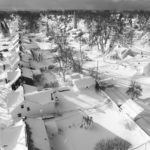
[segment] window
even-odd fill
[[[17,116],[20,117],[23,115],[20,113],[18,113]]]
[[[30,107],[27,107],[27,111],[30,111],[31,110]]]
[[[21,108],[24,108],[24,105],[21,105]]]

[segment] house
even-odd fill
[[[150,63],[148,63],[143,69],[143,75],[148,76],[150,76]]]
[[[24,67],[20,70],[22,70],[21,79],[22,83],[24,83],[30,85],[34,85],[33,78],[33,74],[31,70],[32,69],[29,69]]]
[[[22,86],[22,80],[20,76],[11,86],[12,90],[14,90],[15,91],[21,84]]]
[[[7,103],[7,108],[10,115],[13,117],[13,115],[18,106],[20,106],[24,101],[24,91],[22,86],[20,86],[16,91],[12,91],[9,93],[8,94],[5,99],[6,105]]]
[[[10,107],[9,108],[11,114],[14,119],[18,120],[23,117],[34,117],[34,118],[38,117],[42,117],[50,115],[55,113],[59,110],[56,109],[55,101],[56,102],[57,93],[50,89],[51,90],[37,91],[31,93],[25,94],[24,97],[20,95],[24,95],[22,94],[17,92],[13,97],[17,97],[13,99],[15,100],[11,100],[11,96],[10,96],[8,101],[13,101],[9,103],[8,103]],[[18,92],[18,89],[17,90]]]
[[[88,88],[95,85],[95,81],[94,78],[90,77],[81,77],[83,78],[75,79],[72,80],[74,89],[76,90],[85,89],[83,88]]]
[[[10,31],[8,26],[5,20],[3,21],[1,21],[0,26],[2,32],[4,37],[9,37],[10,35]]]
[[[15,90],[21,85],[25,84],[24,83],[32,86],[33,85],[34,85],[33,79],[22,76],[19,78],[18,79],[18,80],[11,85],[12,89]]]
[[[23,69],[17,68],[17,70],[15,70],[8,72],[7,76],[8,75],[7,81],[8,79],[8,84],[13,88],[11,89],[16,90],[21,84],[25,83],[31,85],[33,85],[33,82],[32,73],[30,69],[24,68]]]
[[[11,86],[16,83],[19,78],[20,78],[21,74],[21,70],[18,68],[15,70],[14,70],[7,72],[7,76],[8,84]]]
[[[18,43],[19,39],[14,40],[16,41],[11,41],[9,48],[10,53],[11,52],[15,52],[16,50],[16,53],[19,49],[19,41]]]
[[[1,85],[0,90],[1,94],[0,95],[0,101],[1,105],[0,110],[0,128],[4,128],[12,124],[12,118],[10,114],[8,112],[7,104],[6,100],[8,93],[12,90],[8,88],[3,86],[3,88]]]
[[[135,57],[138,53],[133,51],[130,49],[128,50],[126,50],[122,52],[122,59],[124,59],[128,57],[128,56],[133,57]]]
[[[12,47],[17,44],[18,44],[19,40],[19,36],[20,35],[16,34],[10,38],[10,42],[11,40],[10,46],[12,46]]]

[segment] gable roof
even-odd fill
[[[17,82],[17,80],[21,75],[21,71],[18,67],[17,70],[10,71],[7,73],[8,79],[9,81],[10,79],[10,84],[13,84],[16,80]]]
[[[54,64],[52,59],[48,59],[44,60],[41,62],[39,62],[31,60],[30,61],[31,67],[36,68],[34,69],[39,69],[45,67],[47,67]]]
[[[35,103],[37,103],[43,105],[47,104],[51,102],[52,102],[51,99],[51,93],[53,93],[53,91],[51,88],[50,90],[46,90],[38,92],[36,92],[26,95],[25,96],[26,101],[31,101]]]
[[[25,93],[25,95],[35,92],[37,92],[37,88],[34,86],[29,85],[25,84],[23,86]]]
[[[9,112],[11,112],[19,105],[24,101],[23,87],[21,86],[15,91],[11,91],[7,96],[6,100],[7,106],[9,110]]]
[[[148,76],[150,75],[150,63],[149,63],[144,67],[143,72],[144,74]]]
[[[39,47],[35,42],[33,43],[26,44],[28,43],[25,44],[24,42],[23,46],[27,49],[29,50],[32,49],[39,49]]]

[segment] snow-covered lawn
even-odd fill
[[[82,150],[86,149],[89,150],[94,149],[95,145],[102,139],[107,139],[115,137],[117,135],[115,135],[111,132],[100,125],[94,123],[93,127],[89,128],[91,129],[86,129],[80,128],[81,123],[82,121],[82,117],[84,114],[80,112],[73,112],[65,115],[61,118],[56,119],[56,123],[58,127],[58,129],[62,129],[62,133],[58,134],[54,134],[56,135],[54,137],[50,139],[51,144],[54,148],[54,150]],[[53,130],[52,130],[50,131],[49,132],[49,137],[51,137],[51,135],[53,132]],[[49,128],[51,127],[47,125],[46,124],[47,128]],[[48,124],[50,125],[50,123]]]
[[[125,140],[131,142],[132,146],[135,147],[140,145],[150,140],[149,136],[144,133],[140,128],[140,127],[135,124],[128,116],[120,112],[119,110],[113,102],[109,103],[106,103],[106,97],[102,96],[94,91],[94,87],[89,89],[84,89],[79,92],[75,92],[71,91],[62,92],[61,95],[63,97],[60,107],[59,105],[59,110],[63,116],[55,119],[58,128],[62,129],[62,134],[57,134],[52,138],[50,138],[50,141],[56,150],[77,150],[82,150],[84,149],[89,150],[94,149],[95,145],[101,139],[105,138],[109,139],[116,136],[120,137]],[[80,128],[80,127],[82,121],[82,117],[87,115],[92,116],[94,123],[92,129],[84,129]],[[49,136],[51,135],[53,131],[49,131]],[[50,123],[46,126],[49,127]]]

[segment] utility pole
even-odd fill
[[[98,70],[99,62],[97,60],[97,69],[96,80],[98,79]]]

